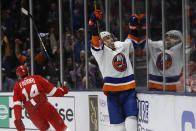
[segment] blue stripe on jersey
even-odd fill
[[[139,44],[135,42],[135,41],[131,39],[132,43],[133,43],[134,49],[140,48],[138,49],[144,49],[146,42],[146,40],[142,41],[144,42],[139,43]]]
[[[101,47],[103,48],[96,48],[93,46],[90,47],[95,51],[98,51],[103,50],[104,46]]]
[[[106,77],[104,79],[104,83],[108,83],[117,84],[129,82],[134,80],[134,76],[132,73],[131,75],[124,77],[120,78]]]
[[[176,82],[180,81],[180,77],[178,76],[174,76],[170,77],[166,77],[166,83],[169,83]],[[155,81],[159,82],[163,82],[163,77],[162,76],[158,76],[150,74],[149,75],[149,79]]]

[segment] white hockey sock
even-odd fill
[[[135,116],[129,116],[131,117],[127,117],[125,121],[125,123],[126,131],[137,131],[137,117]]]
[[[112,124],[112,128],[113,126],[112,131],[126,131],[125,127],[125,123],[123,122],[124,123],[116,124]]]

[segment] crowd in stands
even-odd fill
[[[2,92],[12,91],[12,87],[17,80],[15,72],[17,66],[23,64],[31,68],[31,59],[29,18],[23,15],[20,11],[21,7],[29,9],[29,3],[25,0],[5,0],[1,2],[1,36],[3,41],[1,46],[2,50],[2,67],[3,85]],[[86,86],[85,50],[84,31],[84,4],[82,0],[72,0],[71,4],[69,0],[62,0],[63,14],[63,36],[64,68],[64,79],[72,89],[84,90]],[[58,26],[59,28],[58,0],[47,0],[47,2],[43,0],[33,0],[33,16],[34,16],[36,25],[38,25],[38,31],[48,33],[50,35],[42,37],[42,38],[51,59],[51,63],[47,58],[42,46],[40,43],[36,33],[34,33],[34,72],[35,75],[41,75],[55,85],[57,85],[58,77],[54,76],[55,72],[60,76],[60,57],[59,33]],[[88,55],[89,77],[89,89],[102,89],[103,80],[98,68],[97,62],[95,60],[90,51],[90,43],[91,45],[90,36],[89,38],[87,51]],[[151,11],[151,23],[150,27],[152,33],[150,34],[153,39],[158,39],[161,37],[156,35],[161,33],[161,10],[159,2],[154,0],[155,4],[151,5],[153,7]],[[173,2],[173,0],[169,0],[166,6],[168,8],[172,6],[172,10],[167,11],[167,15],[171,17],[166,17],[169,19],[167,25],[174,25],[170,22],[176,23],[175,28],[177,29],[181,28],[182,23],[178,23],[181,21],[181,4]],[[190,6],[189,14],[191,31],[190,38],[191,45],[195,45],[196,39],[196,9],[195,11],[196,2],[193,2]],[[111,7],[114,7],[117,1],[110,4],[110,14],[111,32],[115,32],[115,36],[119,37],[119,19],[115,17],[117,9]],[[123,18],[123,33],[126,34],[127,29],[128,17],[131,12],[128,2],[123,2],[124,9],[123,10],[125,18]],[[196,71],[195,52],[188,67]],[[92,3],[88,3],[88,13],[93,11]],[[172,17],[171,12],[176,15],[176,17]],[[100,3],[104,4],[104,0],[100,1]],[[180,10],[174,10],[174,6]],[[169,30],[171,27],[167,27]],[[97,8],[102,8],[105,6]]]

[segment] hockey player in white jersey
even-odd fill
[[[104,31],[100,33],[100,41],[99,39],[96,21],[102,19],[102,14],[100,10],[95,10],[92,14],[89,21],[89,27],[91,31],[92,37],[92,46],[91,51],[97,62],[100,70],[104,79],[103,91],[106,96],[107,94],[107,101],[110,120],[110,123],[113,125],[114,131],[137,131],[137,117],[138,111],[136,99],[135,84],[133,69],[129,59],[130,48],[133,49],[133,45],[129,36],[124,42],[118,41],[114,41],[110,32]]]
[[[181,91],[182,89],[180,85],[180,75],[182,71],[183,63],[183,58],[182,60],[183,55],[183,51],[182,36],[181,32],[177,30],[171,30],[166,33],[165,38],[165,76],[166,90],[169,91]],[[159,90],[163,90],[163,53],[164,49],[163,42],[162,40],[158,41],[153,41],[149,39],[148,38],[148,42],[149,62],[148,60],[149,66],[149,88],[152,89]],[[140,46],[141,47],[147,48],[146,39],[146,19],[144,15],[140,16],[134,14],[133,16],[136,24],[137,29],[131,29],[135,32],[137,32],[137,39],[138,41],[134,43],[136,48]],[[134,37],[132,37],[132,41],[135,41]]]

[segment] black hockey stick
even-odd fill
[[[24,15],[29,16],[30,19],[32,19],[33,26],[37,34],[41,44],[48,59],[53,69],[54,68],[55,70],[55,67],[52,62],[50,57],[46,49],[42,39],[38,31],[38,29],[36,25],[33,17],[26,9],[22,8],[21,7],[21,11]],[[58,76],[57,75],[56,71],[54,70],[53,70],[56,77],[57,77],[60,84],[61,87],[62,85],[62,84]]]

